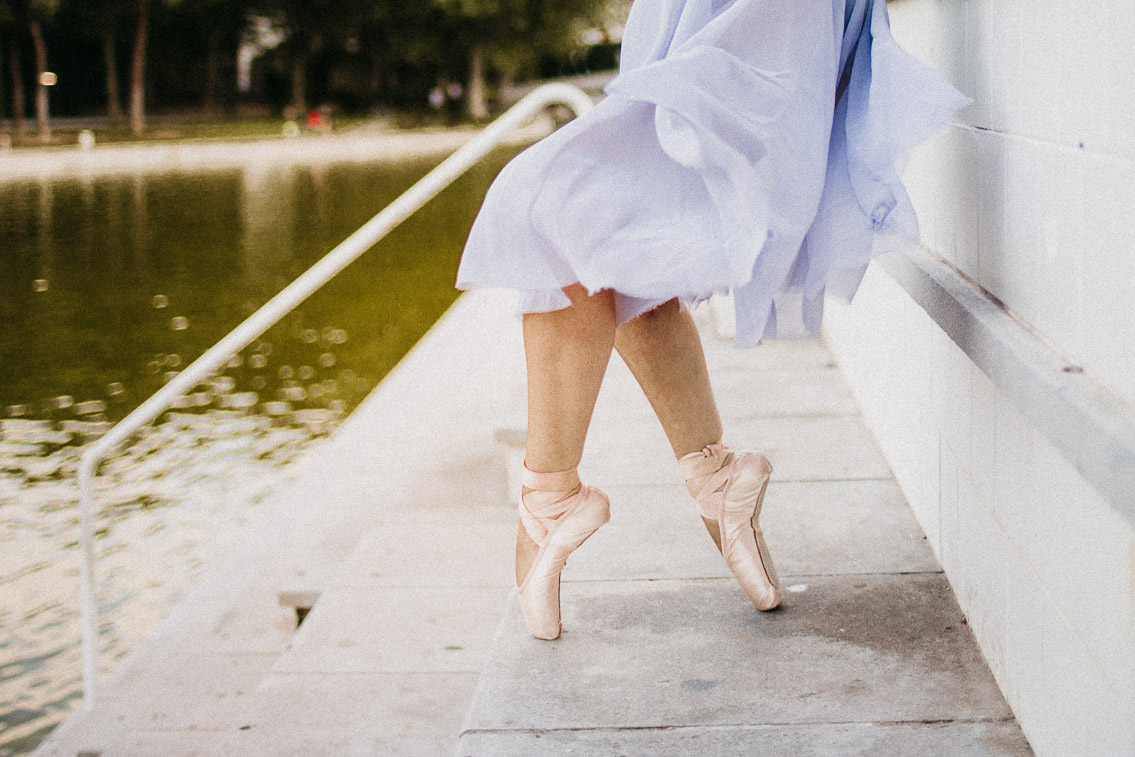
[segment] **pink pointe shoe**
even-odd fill
[[[602,525],[609,520],[609,500],[602,492],[592,487],[582,486],[575,469],[551,473],[537,473],[524,468],[523,485],[530,490],[522,494],[519,510],[521,524],[538,549],[525,577],[518,585],[518,598],[529,630],[537,639],[552,640],[558,638],[561,632],[560,597],[560,575],[569,555]]]
[[[757,609],[768,612],[781,604],[780,585],[758,521],[763,499],[773,468],[765,456],[750,452],[733,453],[724,444],[718,443],[682,457],[678,463],[706,526],[740,585]]]

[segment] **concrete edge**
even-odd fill
[[[1080,366],[1072,365],[1019,322],[1002,305],[950,265],[923,248],[910,254],[880,256],[878,263],[992,381],[1073,466],[1128,522],[1135,525],[1135,414],[1129,406],[1085,374]]]
[[[0,166],[5,181],[177,171],[225,170],[263,164],[323,164],[337,162],[366,162],[397,161],[446,155],[465,145],[481,132],[475,128],[455,128],[428,132],[349,133],[323,136],[267,137],[256,139],[207,140],[142,143],[111,143],[84,150],[74,147],[57,147],[0,152]],[[502,142],[502,146],[522,145],[545,137],[553,128],[550,120],[539,118]]]
[[[92,704],[82,700],[44,738],[32,752],[32,756],[54,754],[58,743],[70,737],[70,732],[90,718],[100,718],[106,692],[113,689],[138,666],[145,665],[155,657],[155,645],[180,636],[182,630],[201,623],[200,608],[212,604],[218,597],[234,599],[238,588],[249,586],[269,567],[278,564],[281,545],[291,541],[291,535],[296,528],[304,528],[309,535],[327,524],[320,511],[304,506],[294,498],[295,490],[331,452],[335,440],[349,435],[369,407],[388,402],[387,397],[406,384],[415,384],[414,372],[430,364],[428,353],[435,340],[442,338],[454,320],[465,317],[467,312],[492,301],[492,295],[463,293],[443,313],[347,417],[330,437],[304,451],[291,465],[297,474],[290,483],[274,491],[252,516],[224,540],[203,572],[122,658],[108,670],[101,671],[98,683],[99,696]],[[315,584],[303,588],[317,592],[324,588],[326,582],[320,577]],[[328,573],[338,566],[322,565],[322,569]]]
[[[462,721],[457,737],[454,743],[454,754],[459,757],[463,749],[462,743],[467,735],[480,732],[470,723],[474,710],[474,704],[482,697],[486,695],[485,691],[488,686],[485,676],[485,670],[483,669],[478,675],[478,680]],[[507,635],[512,621],[512,606],[516,601],[516,588],[511,588],[489,647],[490,657]]]

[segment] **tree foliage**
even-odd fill
[[[104,86],[106,90],[106,113],[112,123],[119,123],[123,119],[118,72],[117,45],[127,26],[133,4],[118,0],[64,0],[58,16],[63,36],[90,41],[100,47]]]
[[[608,0],[432,0],[433,4],[443,12],[449,25],[461,31],[456,38],[468,61],[468,102],[470,115],[478,119],[486,117],[484,76],[488,67],[494,67],[510,79],[535,64],[537,56],[562,53],[578,45],[578,31],[583,24],[594,20],[598,13],[608,4]]]
[[[277,108],[291,104],[296,110],[330,101],[352,109],[425,103],[428,91],[440,85],[461,81],[472,114],[483,117],[488,81],[531,77],[540,61],[580,49],[580,31],[613,5],[625,5],[627,0],[293,0],[0,0],[0,87],[15,121],[21,121],[26,98],[38,85],[31,72],[50,50],[51,65],[60,72],[59,92],[69,114],[102,112],[115,121],[123,117],[122,92],[128,92],[131,123],[140,130],[148,101],[167,107],[197,106],[212,111],[261,102]],[[250,30],[257,19],[269,19],[283,40],[275,49],[256,49],[252,90],[236,92],[237,53],[254,37]]]

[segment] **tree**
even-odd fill
[[[29,31],[33,42],[36,74],[36,95],[35,99],[37,124],[39,137],[42,142],[49,142],[51,137],[49,117],[48,88],[50,84],[47,80],[47,50],[43,32],[43,25],[51,20],[58,9],[58,0],[28,0],[26,11]]]
[[[101,48],[101,70],[105,77],[106,113],[112,124],[124,121],[120,69],[123,37],[132,37],[129,53],[127,95],[129,121],[135,135],[144,131],[154,85],[183,92],[202,82],[205,104],[211,111],[219,100],[220,81],[226,55],[234,62],[252,0],[63,0],[58,16],[59,36],[77,41],[94,42]],[[151,60],[151,48],[172,42],[181,46],[159,61]],[[173,68],[168,58],[203,63]],[[171,72],[178,79],[170,81]]]
[[[264,11],[273,10],[281,15],[288,32],[288,40],[285,44],[291,60],[292,76],[292,107],[298,112],[306,111],[308,104],[308,67],[312,55],[325,45],[335,42],[341,42],[357,31],[361,23],[369,17],[381,3],[398,0],[270,0],[260,6]]]
[[[67,25],[72,36],[89,39],[98,43],[101,48],[106,97],[106,114],[111,124],[121,124],[124,115],[121,100],[116,40],[123,25],[130,14],[132,3],[127,0],[63,0],[58,16],[60,23]]]
[[[467,61],[466,110],[470,117],[480,121],[488,117],[486,76],[488,67],[492,65],[511,75],[525,63],[532,63],[536,55],[560,53],[578,44],[574,35],[579,25],[592,19],[607,6],[606,0],[433,0],[435,6],[444,12],[451,25],[460,31],[459,39]]]
[[[363,53],[368,60],[370,69],[370,96],[387,103],[420,104],[426,101],[428,91],[436,85],[439,74],[444,69],[452,35],[443,13],[429,2],[387,2],[375,2],[371,11],[360,27],[359,32]]]
[[[49,118],[48,85],[46,78],[47,70],[47,52],[42,30],[42,23],[36,19],[29,22],[29,29],[32,39],[35,53],[36,87],[35,107],[37,124],[40,141],[45,143],[50,141],[51,135]]]
[[[25,96],[18,44],[15,38],[10,38],[8,46],[9,68],[11,76],[11,95],[13,118],[13,131],[17,137],[22,137],[26,131],[25,108]]]
[[[180,4],[181,0],[120,0],[124,2],[133,2],[136,22],[131,67],[129,105],[129,121],[132,134],[139,137],[144,132],[146,123],[146,73],[151,14],[156,2],[158,8],[163,9]]]
[[[9,27],[9,67],[12,79],[12,100],[14,125],[17,135],[22,135],[25,130],[24,116],[25,96],[18,42],[20,29],[25,29],[30,34],[35,54],[36,80],[36,115],[38,131],[41,141],[49,141],[50,131],[46,72],[47,68],[47,50],[42,27],[53,17],[58,7],[58,0],[3,0],[0,4],[0,25]]]
[[[14,33],[17,22],[17,8],[12,0],[0,0],[0,44],[0,71],[0,81],[4,78],[5,68],[10,73],[10,88],[13,129],[17,136],[22,136],[25,130],[24,115],[24,95],[18,45],[18,36]]]
[[[107,104],[107,119],[112,124],[120,124],[123,119],[123,113],[119,88],[119,78],[117,62],[117,51],[115,41],[116,33],[113,25],[108,24],[102,29],[101,40],[102,44]]]
[[[5,20],[3,15],[5,11],[5,5],[0,1],[0,121],[3,121],[5,108],[4,101],[5,88],[4,73],[6,62],[5,54],[7,41],[4,34]]]
[[[256,8],[256,0],[182,0],[176,8],[178,25],[191,37],[203,41],[206,50],[202,91],[202,106],[207,113],[215,113],[219,110],[222,99],[222,82],[226,61],[234,64],[252,15]]]
[[[146,53],[149,29],[149,19],[151,0],[137,0],[137,15],[134,48],[132,57],[129,111],[129,118],[131,133],[139,137],[145,130],[145,75]]]

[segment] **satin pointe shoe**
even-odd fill
[[[771,464],[764,456],[750,452],[733,453],[724,444],[718,443],[679,458],[679,466],[707,528],[743,590],[757,609],[768,612],[781,604],[780,584],[758,521],[763,499],[772,470]]]
[[[602,525],[609,520],[609,500],[600,490],[582,485],[575,469],[550,473],[537,473],[524,468],[523,485],[530,490],[522,494],[519,510],[521,525],[538,548],[526,575],[521,579],[518,575],[518,598],[529,630],[537,639],[552,640],[558,638],[562,630],[560,610],[560,575],[569,555]]]

